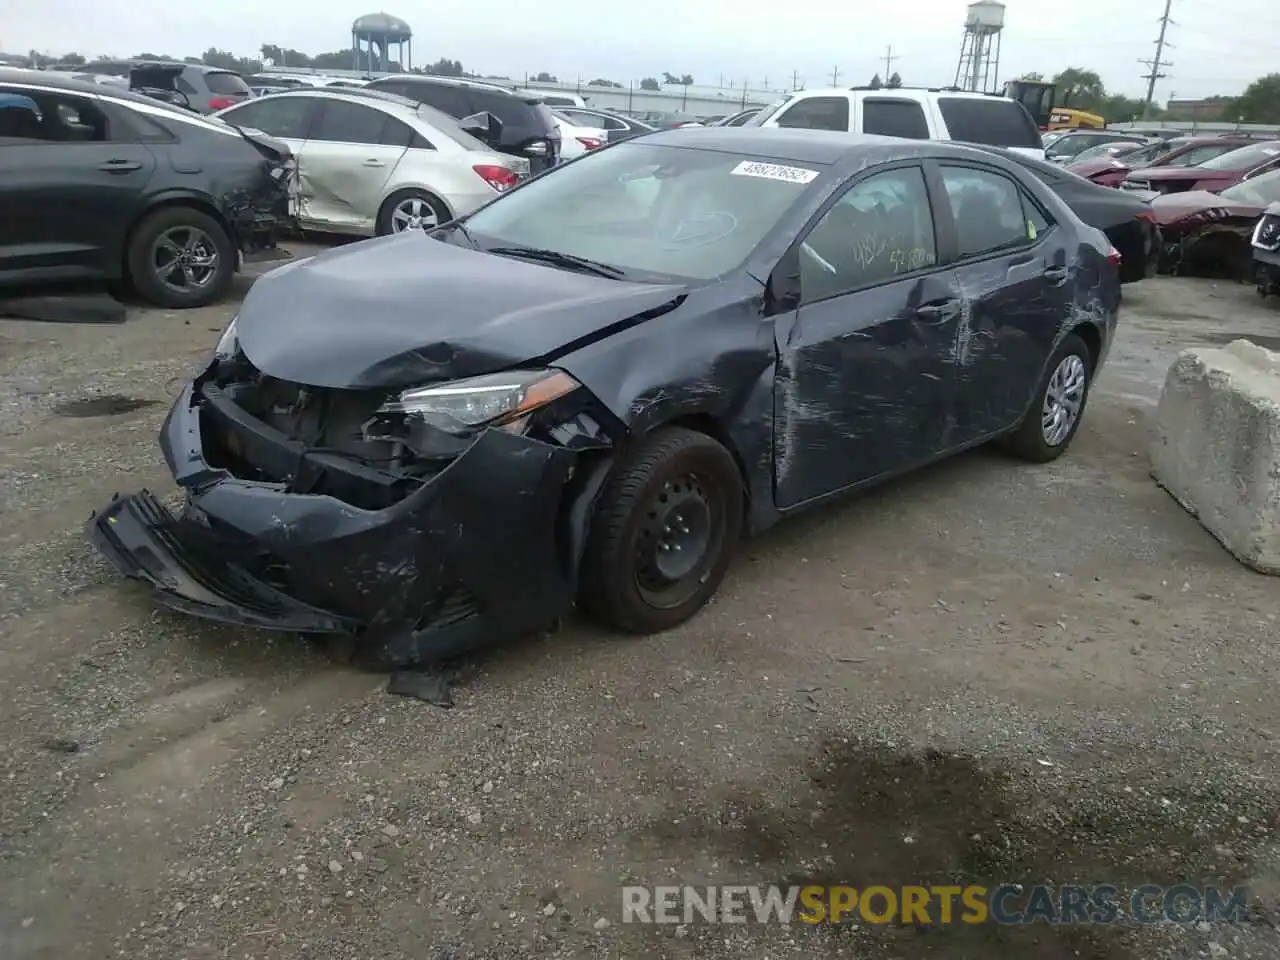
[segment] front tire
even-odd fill
[[[447,209],[439,199],[424,191],[413,189],[398,192],[387,198],[380,209],[377,217],[376,230],[378,237],[415,229],[428,230],[447,222],[450,218]]]
[[[666,427],[654,432],[620,463],[605,486],[592,521],[582,565],[579,604],[592,616],[615,629],[634,634],[651,634],[673,628],[691,618],[717,590],[733,557],[743,527],[743,490],[741,476],[733,456],[713,438],[686,428]]]
[[[127,251],[128,282],[144,300],[161,307],[175,309],[189,309],[205,306],[225,296],[230,288],[237,265],[237,252],[223,227],[213,218],[191,207],[173,206],[159,209],[145,217],[132,234]]]
[[[1070,334],[1061,343],[1048,364],[1034,401],[1023,420],[1015,430],[1001,441],[1001,445],[1007,452],[1031,462],[1046,463],[1056,459],[1066,452],[1082,420],[1091,384],[1093,361],[1088,347],[1078,335]]]

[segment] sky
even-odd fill
[[[886,48],[892,46],[891,68],[910,86],[954,83],[966,6],[965,0],[898,0],[875,5],[821,0],[781,8],[764,0],[450,0],[386,0],[385,11],[405,19],[414,30],[414,64],[421,65],[443,57],[460,60],[468,72],[512,77],[546,70],[563,80],[604,78],[623,83],[663,73],[692,74],[698,84],[748,80],[751,88],[790,89],[794,75],[808,88],[830,85],[834,70],[838,86],[860,84],[885,71]],[[198,55],[210,46],[256,57],[263,42],[315,54],[349,47],[351,21],[380,8],[366,0],[219,0],[211,3],[175,3],[170,0],[0,0],[0,52],[127,56],[144,52],[179,56]],[[1007,0],[1000,67],[1001,80],[1034,71],[1050,76],[1067,66],[1096,70],[1110,92],[1142,96],[1148,68],[1137,61],[1153,56],[1165,0]],[[1172,0],[1167,76],[1157,82],[1157,100],[1239,93],[1252,79],[1280,68],[1280,0]]]

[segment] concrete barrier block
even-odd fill
[[[1156,412],[1156,435],[1151,452],[1155,479],[1240,561],[1261,572],[1280,575],[1280,356],[1246,340],[1237,340],[1221,348],[1183,351],[1168,371]]]

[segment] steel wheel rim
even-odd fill
[[[151,263],[154,276],[165,288],[182,293],[204,289],[212,283],[218,272],[221,260],[216,244],[203,230],[192,226],[177,226],[167,230],[159,236],[153,245]]]
[[[430,202],[420,197],[409,197],[399,202],[392,211],[391,224],[393,233],[416,229],[431,229],[439,224],[439,216]]]
[[[646,603],[656,608],[670,609],[688,602],[707,580],[724,539],[724,507],[714,490],[702,476],[686,473],[666,481],[649,497],[633,543],[635,586]]]
[[[1087,379],[1084,361],[1077,354],[1070,354],[1063,358],[1053,372],[1046,389],[1042,410],[1042,435],[1045,443],[1051,447],[1057,447],[1065,441],[1078,421],[1083,404]]]

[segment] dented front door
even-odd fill
[[[923,174],[919,165],[902,165],[859,180],[826,211],[799,244],[800,305],[796,312],[779,316],[775,330],[778,361],[775,377],[774,463],[776,504],[783,509],[916,464],[940,453],[941,425],[950,414],[950,382],[946,375],[946,358],[953,352],[960,313],[953,272],[938,267],[931,211]]]

